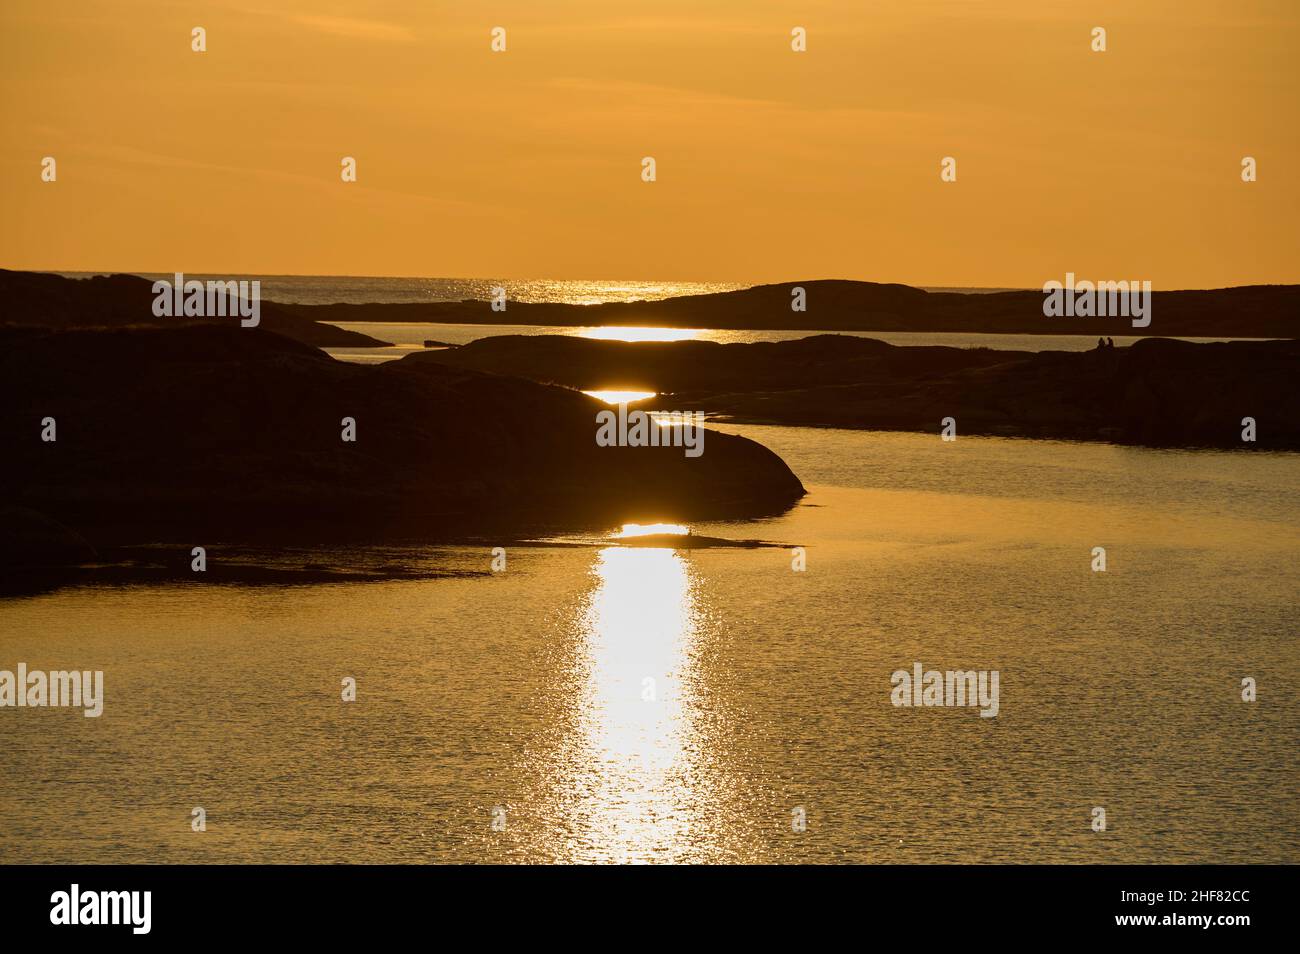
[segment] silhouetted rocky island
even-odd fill
[[[81,554],[78,536],[96,547],[134,541],[268,541],[432,539],[520,532],[520,528],[593,526],[627,520],[753,516],[783,511],[805,493],[798,479],[776,455],[750,440],[709,431],[702,456],[688,458],[680,447],[600,447],[595,440],[598,401],[568,389],[431,363],[349,364],[272,332],[227,325],[105,330],[0,328],[0,440],[6,450],[0,501],[26,514],[8,546],[0,545],[10,564],[40,554]],[[356,442],[343,441],[343,418],[355,420]],[[54,421],[56,441],[42,440],[48,418]]]
[[[55,274],[0,270],[0,325],[64,329],[151,326],[173,328],[185,324],[230,324],[228,317],[157,317],[152,309],[155,298],[151,280],[131,275],[119,275],[70,278]],[[283,306],[263,300],[260,304],[259,327],[303,343],[324,348],[365,347],[385,347],[388,343],[364,334],[339,328],[291,313]]]
[[[136,543],[223,541],[240,544],[334,541],[449,540],[598,526],[642,517],[660,520],[759,516],[787,509],[805,491],[780,458],[752,441],[710,430],[702,457],[687,456],[680,447],[600,447],[595,438],[598,403],[577,390],[638,389],[661,393],[653,408],[703,411],[735,421],[938,432],[943,418],[955,418],[959,432],[1244,449],[1300,450],[1299,341],[1287,340],[1198,344],[1158,338],[1087,352],[1032,352],[897,346],[856,336],[818,335],[795,341],[726,345],[710,342],[628,343],[561,336],[498,336],[377,365],[338,362],[312,345],[365,347],[384,343],[314,321],[307,314],[344,320],[327,306],[307,310],[266,304],[258,328],[242,328],[237,318],[155,318],[149,281],[128,276],[75,280],[52,275],[0,271],[0,438],[7,452],[0,478],[0,566],[82,563],[102,547]],[[1188,315],[1221,312],[1225,297],[1264,302],[1254,330],[1283,327],[1276,305],[1296,292],[1289,287],[1190,294]],[[920,291],[876,285],[870,293],[912,302]],[[685,323],[726,327],[718,313],[691,313]],[[552,315],[512,313],[509,320],[556,321]],[[1242,441],[1244,418],[1255,420],[1255,442]],[[355,422],[356,442],[343,441],[344,418]]]
[[[498,336],[481,339],[457,349],[411,355],[402,364],[432,363],[554,382],[581,389],[633,389],[672,393],[649,404],[680,410],[700,410],[745,422],[938,432],[942,418],[956,418],[958,433],[1115,441],[1121,443],[1268,449],[1300,449],[1300,343],[1294,340],[1197,343],[1151,338],[1127,347],[1078,352],[1030,352],[940,347],[900,347],[857,336],[822,335],[788,342],[721,344],[713,342],[630,343],[565,336]],[[1241,437],[1245,416],[1257,421],[1257,441],[1245,444]]]

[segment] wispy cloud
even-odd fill
[[[238,4],[230,9],[246,15],[272,18],[286,24],[337,37],[393,43],[414,43],[417,35],[404,23],[397,23],[384,20],[356,17],[259,9]]]
[[[406,26],[382,21],[348,17],[303,14],[287,16],[292,22],[327,34],[352,38],[379,40],[391,42],[414,42],[416,35]]]

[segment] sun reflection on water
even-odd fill
[[[622,525],[621,530],[614,536],[619,539],[662,534],[685,535],[690,531],[685,525],[668,523],[657,523],[647,524],[629,523]]]
[[[582,392],[589,396],[594,397],[608,404],[615,405],[635,402],[656,396],[657,392],[640,390],[586,390]]]
[[[574,763],[567,766],[567,800],[574,806],[575,842],[584,846],[581,857],[620,862],[681,860],[693,856],[699,814],[708,810],[710,797],[692,764],[704,747],[691,699],[692,652],[697,636],[695,586],[689,561],[673,549],[610,547],[599,550],[592,570],[597,583],[581,619],[580,666],[586,677],[573,746]]]
[[[598,340],[610,340],[628,342],[672,342],[697,339],[706,334],[708,329],[692,329],[682,328],[623,326],[602,326],[576,329],[575,334],[581,337]]]

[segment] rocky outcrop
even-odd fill
[[[796,341],[753,344],[697,342],[631,344],[560,336],[485,338],[451,351],[419,354],[403,361],[433,362],[557,382],[576,388],[624,388],[671,392],[656,403],[677,410],[702,410],[738,421],[937,432],[944,417],[956,418],[959,432],[1111,441],[1153,445],[1192,445],[1260,449],[1300,449],[1300,342],[1292,340],[1198,343],[1146,338],[1129,347],[1079,352],[1027,352],[937,347],[898,347],[862,337],[820,335]],[[1255,418],[1257,441],[1242,442],[1242,419]]]
[[[238,325],[239,318],[220,317],[206,318],[156,317],[153,312],[154,295],[151,281],[136,276],[122,275],[70,278],[54,274],[0,270],[0,324],[55,329],[150,326],[172,328],[187,324]],[[384,347],[388,343],[360,333],[345,330],[285,311],[281,305],[264,301],[260,303],[259,328],[317,347]]]
[[[22,507],[0,506],[0,569],[38,569],[88,563],[96,557],[95,549],[79,534],[45,515]]]
[[[709,431],[701,457],[686,457],[681,447],[600,447],[595,440],[598,402],[572,390],[428,362],[399,361],[377,366],[338,362],[315,349],[259,329],[195,327],[52,331],[0,328],[0,441],[7,450],[0,488],[3,501],[45,514],[98,544],[138,540],[438,539],[450,534],[485,534],[499,527],[569,527],[632,520],[758,515],[781,511],[804,494],[799,481],[779,458],[753,441]],[[355,420],[356,442],[342,441],[343,418]],[[44,419],[54,419],[56,441],[41,440]]]

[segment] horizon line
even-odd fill
[[[279,278],[371,280],[413,280],[479,282],[568,282],[657,284],[714,285],[736,286],[724,291],[739,291],[762,287],[833,281],[880,285],[898,285],[925,291],[983,292],[1042,291],[1041,286],[922,284],[859,278],[807,278],[751,282],[727,280],[600,278],[514,278],[463,276],[405,275],[368,275],[317,273],[290,273],[198,270],[194,271],[181,270],[181,274],[216,277]],[[175,269],[157,271],[151,270],[41,269],[0,266],[0,270],[38,274],[100,276],[126,275],[141,277],[177,274]],[[1293,281],[1260,282],[1212,287],[1153,288],[1153,292],[1196,291],[1217,291],[1256,287],[1300,287],[1300,279]],[[688,297],[683,294],[667,297]]]

